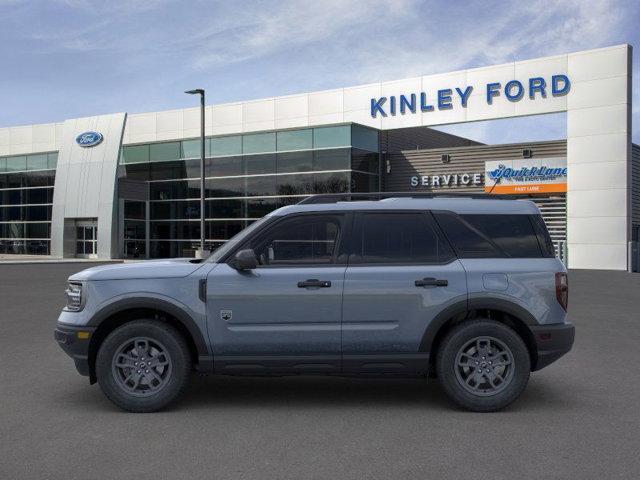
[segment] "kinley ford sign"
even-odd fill
[[[484,186],[485,193],[498,194],[517,194],[566,192],[567,170],[566,157],[548,157],[544,158],[503,160],[485,162],[485,173],[460,173],[414,176],[410,177],[410,187],[429,187],[436,189],[451,187],[478,186]]]
[[[436,109],[441,110],[453,109],[458,104],[465,109],[474,88],[472,84],[463,89],[459,87],[442,89],[432,92],[413,93],[387,97],[371,98],[370,103],[370,114],[375,119],[379,114],[383,117],[394,116],[399,112],[401,114],[421,112],[431,112]],[[563,74],[551,75],[550,81],[542,77],[531,77],[524,83],[518,80],[512,80],[503,85],[498,82],[488,83],[482,87],[484,91],[483,98],[488,105],[492,104],[494,98],[503,95],[511,102],[519,102],[527,93],[529,100],[535,100],[541,98],[546,98],[549,94],[554,97],[566,95],[570,91],[571,85],[569,78]]]

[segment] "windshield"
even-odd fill
[[[207,261],[216,263],[230,251],[240,244],[254,231],[267,222],[270,217],[266,216],[252,224],[238,233],[213,252]]]

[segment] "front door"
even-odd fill
[[[340,214],[306,214],[280,219],[239,249],[252,248],[260,261],[257,269],[239,272],[227,264],[219,264],[209,273],[207,281],[207,312],[210,337],[213,345],[215,368],[222,373],[296,372],[301,373],[326,372],[339,372],[341,367],[341,335],[340,328],[343,284],[346,266],[339,263],[338,256],[345,215]]]
[[[360,213],[356,215],[351,252],[345,278],[343,309],[343,368],[345,372],[362,373],[425,373],[428,367],[428,352],[421,351],[421,342],[429,322],[445,308],[457,303],[466,305],[467,291],[465,271],[438,229],[430,213],[417,211],[403,212],[382,212]]]

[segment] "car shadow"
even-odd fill
[[[190,384],[180,400],[165,410],[179,412],[215,409],[261,408],[280,409],[309,409],[330,407],[367,409],[390,408],[412,409],[417,408],[431,410],[435,412],[469,413],[453,404],[446,396],[436,379],[416,378],[378,378],[311,376],[261,377],[239,377],[216,375],[194,375]],[[565,389],[553,382],[533,378],[520,398],[503,412],[569,411],[577,407],[575,398]],[[84,384],[76,388],[57,392],[59,401],[68,407],[86,410],[121,411],[106,399],[97,385],[90,387]]]

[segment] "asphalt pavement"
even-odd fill
[[[52,333],[57,315],[64,303],[63,285],[67,276],[89,264],[0,265],[0,479],[279,479],[537,479],[639,479],[640,475],[640,275],[620,272],[570,271],[570,318],[577,326],[574,350],[547,369],[534,373],[523,396],[507,410],[489,415],[460,411],[449,402],[434,379],[367,379],[310,377],[240,378],[195,376],[184,398],[169,410],[154,414],[131,414],[120,411],[105,398],[98,387],[76,373],[71,361],[54,342]]]

